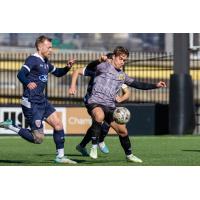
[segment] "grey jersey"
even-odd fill
[[[92,90],[91,96],[88,100],[89,105],[90,104],[94,103],[102,105],[109,107],[115,108],[116,98],[116,96],[123,83],[130,85],[134,80],[134,79],[129,77],[121,70],[117,70],[114,66],[107,62],[103,62],[97,66],[96,72],[96,76],[94,80],[94,84]]]

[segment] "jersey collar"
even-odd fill
[[[37,52],[32,55],[39,58],[44,62],[45,62],[44,58],[41,56],[37,53]]]

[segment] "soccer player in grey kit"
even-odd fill
[[[105,55],[103,55],[98,59],[89,63],[86,67],[75,70],[72,75],[70,88],[69,89],[69,94],[74,95],[76,92],[76,83],[79,75],[82,75],[91,77],[91,78],[88,84],[87,92],[84,98],[84,103],[87,109],[88,102],[87,104],[87,102],[91,94],[93,85],[94,85],[93,80],[94,82],[96,67],[102,62],[108,62],[112,59],[113,53],[109,53]],[[104,141],[104,139],[108,133],[110,128],[110,127],[106,122],[102,124],[102,126],[101,133],[99,137],[98,144],[100,150],[104,153],[109,153],[109,150],[107,146]],[[84,137],[80,143],[76,146],[76,149],[84,156],[89,156],[88,152],[87,151],[86,146],[91,140],[91,134],[90,129],[88,129]],[[129,90],[127,85],[123,84],[121,89],[119,93],[116,97],[116,103],[120,103],[127,100],[129,98],[130,94]]]
[[[44,119],[54,129],[53,136],[56,147],[56,154],[55,162],[59,163],[63,163],[76,164],[76,161],[71,160],[64,156],[64,148],[65,136],[62,122],[53,106],[47,99],[44,93],[45,88],[48,80],[48,73],[50,73],[57,77],[64,76],[71,68],[75,61],[74,59],[70,59],[67,63],[67,66],[63,68],[56,68],[50,63],[48,59],[52,53],[52,44],[51,39],[43,35],[36,39],[35,45],[37,52],[26,59],[24,64],[20,70],[17,76],[20,81],[23,85],[24,90],[22,99],[21,104],[24,116],[27,120],[31,130],[14,126],[11,120],[7,120],[0,123],[0,127],[9,129],[17,133],[24,139],[32,143],[38,144],[42,143],[44,136],[43,123]]]
[[[132,153],[131,145],[127,129],[125,124],[121,125],[116,123],[113,118],[113,113],[116,107],[115,102],[116,104],[116,94],[123,84],[127,85],[134,88],[146,90],[159,88],[166,87],[165,82],[161,81],[155,84],[139,82],[125,74],[122,70],[122,68],[126,61],[129,55],[129,51],[123,47],[115,47],[113,54],[113,59],[109,62],[104,62],[98,65],[96,69],[96,74],[90,98],[88,100],[88,106],[87,108],[93,120],[93,122],[90,128],[92,133],[92,147],[90,153],[90,157],[94,159],[98,159],[97,150],[98,139],[101,132],[101,126],[104,120],[116,131],[119,136],[120,142],[125,152],[127,161],[136,162],[142,162],[142,160],[134,155]]]

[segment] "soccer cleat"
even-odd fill
[[[97,147],[91,147],[90,153],[89,156],[94,159],[97,159],[98,158],[97,151]]]
[[[126,156],[127,161],[132,162],[142,163],[143,161],[139,158],[135,156],[132,154]]]
[[[76,150],[80,152],[82,155],[83,156],[89,156],[89,155],[86,148],[85,147],[81,147],[79,143],[76,147]]]
[[[12,120],[8,119],[6,121],[0,122],[0,127],[3,128],[8,129],[11,124],[12,126]]]
[[[102,152],[106,154],[110,153],[109,152],[109,150],[107,146],[104,142],[102,142],[98,144],[99,147],[101,151]]]
[[[58,163],[66,164],[64,163],[69,164],[76,164],[78,163],[74,161],[69,159],[68,158],[64,156],[60,158],[61,157],[56,156],[56,159],[54,160],[57,164]]]

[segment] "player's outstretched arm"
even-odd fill
[[[69,93],[70,95],[74,95],[75,94],[77,89],[76,90],[76,86],[77,80],[79,75],[83,75],[84,68],[80,68],[76,70],[72,73],[71,80],[71,84],[69,88]]]
[[[134,81],[126,85],[129,85],[131,87],[135,87],[133,88],[144,90],[148,90],[160,88],[166,87],[166,83],[162,81],[159,82],[155,84],[151,83],[148,83],[136,81],[134,79]]]
[[[51,73],[57,77],[61,77],[65,75],[66,73],[67,75],[67,72],[71,69],[75,62],[75,59],[70,59],[67,61],[67,65],[63,68],[57,68]]]

